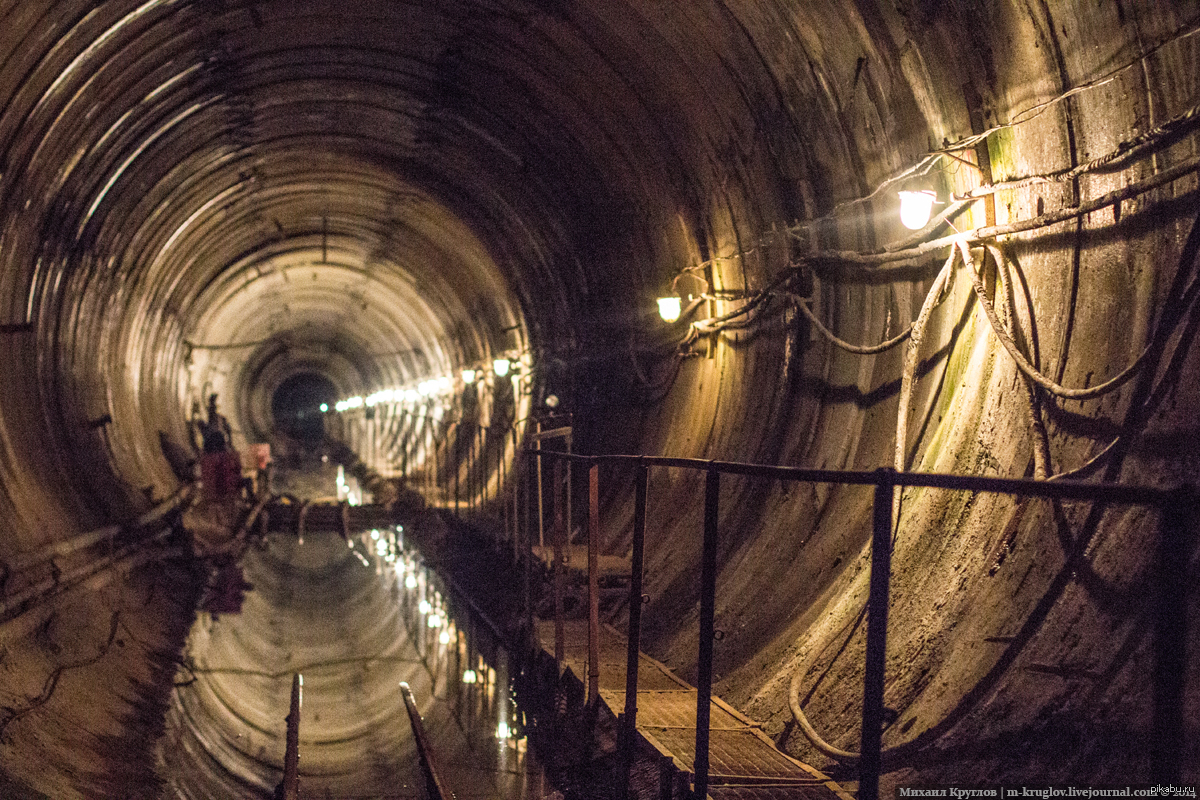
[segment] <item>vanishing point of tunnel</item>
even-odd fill
[[[1200,183],[1200,2],[1177,0],[0,0],[0,796],[18,798],[269,798],[282,768],[290,672],[312,664],[300,743],[301,797],[386,797],[397,760],[415,758],[396,683],[429,693],[399,649],[396,601],[339,537],[271,533],[240,560],[249,589],[239,614],[202,608],[214,561],[202,545],[231,520],[193,507],[162,533],[143,527],[136,547],[105,535],[63,556],[80,535],[151,519],[197,476],[194,423],[214,394],[249,478],[258,444],[270,446],[277,491],[297,502],[391,491],[490,532],[529,512],[524,453],[538,427],[570,424],[574,453],[668,456],[831,470],[877,469],[1177,488],[1200,478]],[[884,692],[885,786],[1110,786],[1151,782],[1161,664],[1175,663],[1178,780],[1200,782],[1200,598],[1195,536],[1163,549],[1157,508],[914,487],[895,502]],[[713,692],[757,722],[780,750],[853,784],[860,732],[872,507],[869,488],[729,476],[720,482]],[[695,684],[705,478],[701,472],[655,467],[649,486],[641,648]],[[605,555],[627,557],[634,523],[633,469],[601,468],[600,514]],[[1158,598],[1164,562],[1183,590],[1166,611]],[[1166,612],[1185,622],[1173,643],[1154,637]],[[608,604],[604,620],[624,631],[628,606]],[[587,528],[587,504],[577,501],[567,525]]]

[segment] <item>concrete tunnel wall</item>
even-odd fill
[[[266,434],[272,389],[299,371],[323,373],[345,397],[443,376],[506,352],[524,354],[527,403],[555,393],[575,416],[581,448],[837,468],[892,465],[905,347],[863,357],[831,347],[800,312],[798,296],[842,339],[866,345],[895,335],[918,316],[947,249],[884,270],[846,257],[904,239],[893,190],[919,186],[961,194],[981,184],[971,148],[871,195],[932,151],[998,125],[985,142],[995,181],[1058,173],[1110,153],[1197,105],[1197,2],[695,2],[363,2],[152,2],[12,2],[0,15],[0,349],[0,556],[8,561],[49,541],[134,516],[177,485],[158,447],[158,429],[183,440],[191,402],[216,389],[245,439]],[[931,740],[897,764],[891,780],[1123,781],[1146,773],[1148,713],[1147,573],[1155,529],[1148,513],[916,492],[906,495],[897,542],[886,704],[898,714],[884,741]],[[1028,182],[995,195],[995,223],[1032,219],[1178,169],[1180,178],[1080,217],[1001,240],[1021,342],[1043,372],[1067,387],[1101,384],[1154,346],[1130,382],[1097,400],[1059,400],[1039,391],[1051,475],[1082,467],[1119,436],[1086,476],[1164,485],[1196,479],[1194,263],[1180,263],[1196,215],[1195,138],[1187,118],[1128,159],[1060,181]],[[0,768],[49,797],[154,795],[153,743],[196,586],[184,563],[117,574],[5,625],[0,671]],[[796,670],[808,716],[835,746],[856,748],[869,499],[863,491],[727,482],[722,496],[717,692],[765,723],[787,751],[828,766],[789,721],[787,688]],[[1035,446],[1023,381],[992,335],[961,262],[925,330],[906,431],[907,468],[1007,476],[1034,474]],[[657,472],[652,481],[647,648],[686,674],[694,665],[700,480]],[[711,296],[697,316],[724,315],[795,267],[796,277],[744,324],[701,335],[676,355],[687,324],[665,328],[652,307],[682,271],[703,276]],[[628,502],[614,488],[606,508],[616,550],[627,544]],[[1197,779],[1196,680],[1188,683],[1188,777]],[[953,219],[962,230],[989,223],[982,201]]]

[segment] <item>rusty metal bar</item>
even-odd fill
[[[705,491],[703,547],[701,565],[700,614],[695,755],[693,770],[695,777],[694,789],[696,796],[702,800],[707,797],[709,774],[709,748],[712,681],[716,575],[717,561],[720,472],[716,469],[709,469],[706,475]]]
[[[533,544],[534,528],[532,524],[532,510],[534,494],[534,482],[536,477],[539,517],[538,522],[539,537],[542,528],[541,509],[541,488],[540,484],[541,468],[541,459],[535,459],[537,463],[536,476],[531,467],[530,460],[522,456],[524,460],[526,520],[523,552],[522,585],[525,625],[529,646],[536,648],[537,642],[532,599],[533,567]]]
[[[427,794],[431,800],[453,800],[454,796],[443,780],[436,766],[432,749],[425,733],[421,716],[417,708],[409,685],[402,681],[399,685],[407,710],[411,727],[417,744],[419,761],[427,782]]]
[[[888,467],[877,471],[877,482],[874,495],[871,567],[869,587],[861,742],[859,766],[859,800],[877,800],[881,758],[883,715],[883,695],[889,597],[893,497],[898,473]]]
[[[1151,751],[1151,777],[1155,782],[1177,783],[1181,781],[1185,737],[1184,700],[1187,679],[1188,603],[1188,568],[1193,547],[1189,526],[1196,510],[1194,493],[1182,488],[1176,494],[1176,501],[1165,505],[1161,510],[1159,544],[1155,567],[1157,590],[1153,609],[1155,625],[1154,658],[1154,700]]]
[[[538,547],[545,547],[544,526],[544,494],[543,471],[543,458],[535,456],[536,468],[537,502],[538,534]],[[541,440],[539,436],[541,432],[541,421],[537,422],[538,431],[533,437],[537,447],[533,452],[540,455],[542,451]]]
[[[630,776],[635,752],[637,733],[636,726],[642,595],[648,478],[648,469],[643,462],[638,462],[635,472],[635,501],[632,540],[631,570],[629,594],[626,691],[623,721],[624,725],[622,744],[621,780],[620,793],[623,798],[628,798]]]
[[[588,593],[589,611],[588,622],[589,644],[588,694],[587,701],[590,708],[599,702],[599,555],[600,528],[599,523],[598,486],[598,464],[593,463],[589,468],[588,474],[589,496],[588,555]]]
[[[536,443],[544,440],[568,436],[572,431],[571,426],[564,426],[544,431],[540,430],[540,421],[539,423],[539,430],[535,433],[529,436],[530,440]]]
[[[555,627],[555,658],[557,670],[561,671],[565,653],[564,606],[564,585],[565,579],[564,550],[566,535],[561,489],[562,481],[562,462],[556,460],[553,471],[553,481],[555,490],[554,501],[554,543],[553,580]]]
[[[299,775],[298,771],[299,755],[299,731],[301,707],[301,696],[302,678],[297,672],[293,677],[291,692],[290,710],[286,718],[287,727],[283,782],[283,800],[298,800],[299,794]]]

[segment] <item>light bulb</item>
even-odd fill
[[[493,361],[493,368],[494,372],[497,377],[503,377],[507,376],[510,370],[511,364],[510,360],[507,358],[498,358]]]
[[[322,413],[328,413],[329,409],[329,405],[326,403],[321,403],[319,407]]]
[[[461,375],[462,379],[464,383],[469,385],[475,382],[477,374],[475,369],[463,369]]]
[[[427,626],[432,629],[440,628],[442,624],[442,617],[437,613],[432,613],[427,620]]]
[[[679,319],[682,311],[682,302],[680,297],[676,296],[669,296],[657,298],[659,316],[666,322],[674,322]]]
[[[924,228],[930,218],[933,204],[936,199],[936,194],[928,189],[921,191],[900,191],[899,195],[901,203],[900,210],[901,221],[908,229],[917,230]]]
[[[478,676],[476,672],[472,669],[469,669],[463,672],[462,682],[466,684],[476,684]]]
[[[418,607],[421,614],[426,614],[432,610],[432,606],[428,600],[421,600]]]
[[[439,636],[439,640],[440,644],[444,645],[448,645],[452,639],[448,630],[443,630]]]
[[[418,579],[414,574],[410,573],[405,577],[405,587],[411,590],[416,589],[418,585]]]
[[[498,723],[497,734],[497,738],[502,740],[510,738],[511,732],[509,725],[504,720]]]

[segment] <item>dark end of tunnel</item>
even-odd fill
[[[337,391],[331,381],[320,375],[308,371],[291,376],[283,381],[272,394],[271,407],[274,434],[283,436],[295,441],[306,452],[316,452],[326,440],[324,405],[326,410],[337,401]]]

